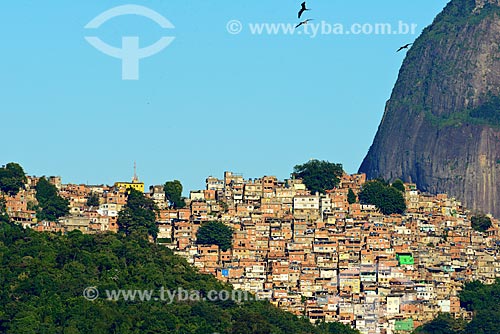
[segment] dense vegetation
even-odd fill
[[[491,219],[487,216],[483,214],[479,214],[471,217],[471,224],[473,229],[480,232],[486,232],[492,225]]]
[[[59,218],[68,214],[69,212],[69,201],[58,195],[58,191],[56,187],[52,184],[44,177],[39,179],[39,180],[36,186],[36,198],[38,202],[37,214],[37,218],[40,220],[55,221]]]
[[[332,189],[338,185],[340,181],[340,177],[344,174],[342,164],[336,164],[325,161],[321,161],[313,159],[301,165],[296,165],[292,174],[295,178],[302,179],[307,188],[314,194],[317,192],[324,194],[326,190]]]
[[[455,334],[463,331],[467,323],[463,320],[454,318],[448,313],[443,313],[438,315],[434,320],[418,328],[414,332],[414,334]]]
[[[24,185],[26,181],[25,173],[23,169],[19,164],[15,163],[8,163],[8,164],[0,168],[0,191],[7,194],[11,196],[15,196]]]
[[[231,248],[232,244],[232,240],[233,230],[228,226],[221,222],[214,221],[205,223],[197,230],[197,239],[196,243],[204,245],[218,245],[222,251],[226,251]]]
[[[174,208],[184,208],[186,205],[184,200],[182,197],[182,193],[183,187],[180,181],[176,180],[172,181],[167,181],[164,185],[164,189],[165,195],[166,197]]]
[[[349,188],[347,198],[349,204],[353,204],[357,202],[357,197],[353,190]]]
[[[109,301],[104,291],[114,289],[151,289],[155,291],[161,287],[173,291],[179,288],[204,292],[212,290],[231,290],[228,286],[217,281],[214,277],[200,274],[183,260],[168,249],[148,242],[145,238],[119,234],[84,235],[75,230],[66,236],[35,232],[10,223],[0,223],[0,333],[13,334],[67,334],[88,333],[99,334],[118,333],[122,334],[135,333],[250,333],[296,334],[304,333],[355,333],[349,328],[336,324],[315,328],[305,319],[299,319],[276,308],[266,301],[241,302],[225,301],[214,302],[202,301],[176,301],[172,303],[157,301],[144,302],[119,300]],[[100,297],[91,302],[81,295],[86,287],[96,287],[100,292]]]
[[[457,126],[462,124],[481,125],[490,126],[496,128],[500,127],[500,96],[489,96],[486,102],[474,109],[468,109],[455,112],[449,115],[437,116],[429,112],[426,115],[427,119],[435,126],[440,128]]]
[[[402,192],[396,187],[388,184],[381,180],[371,180],[364,184],[361,191],[358,196],[361,204],[371,204],[376,206],[384,215],[397,214],[401,214],[405,212],[406,208],[405,200]]]
[[[0,168],[0,223],[9,221],[9,217],[7,213],[5,195],[14,196],[25,186],[26,181],[26,177],[25,173],[23,169],[19,164],[11,162]]]
[[[159,230],[156,224],[156,212],[158,209],[155,203],[152,199],[145,197],[143,193],[132,188],[131,187],[128,191],[127,203],[119,213],[117,222],[120,230],[128,236],[135,234],[139,237],[146,239],[150,236],[154,239],[156,239]]]
[[[5,200],[2,198],[0,198],[0,223],[5,222],[9,222],[9,217],[6,211],[6,207]]]
[[[479,121],[496,127],[500,126],[500,96],[493,96],[485,103],[479,107],[475,109],[470,112],[470,116],[471,118]]]
[[[399,179],[398,179],[394,181],[391,186],[395,188],[401,192],[404,193],[405,191],[405,187],[403,181]]]
[[[442,314],[432,321],[416,329],[414,334],[496,334],[500,333],[500,280],[497,280],[495,284],[489,285],[485,285],[477,281],[466,284],[460,295],[461,306],[468,311],[472,311],[474,314],[473,320],[469,323],[459,319],[455,319],[447,315]]]
[[[87,199],[86,205],[89,207],[99,207],[100,203],[99,196],[98,194],[92,192]]]

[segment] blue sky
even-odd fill
[[[203,187],[207,175],[221,176],[225,170],[241,173],[246,177],[269,175],[287,178],[295,165],[313,158],[342,163],[347,172],[355,173],[370,147],[405,54],[394,52],[399,46],[413,41],[446,4],[447,0],[404,1],[400,0],[368,1],[310,0],[305,18],[314,18],[313,23],[343,24],[347,31],[352,24],[389,23],[396,27],[399,21],[417,24],[416,34],[383,34],[306,35],[302,26],[291,35],[252,34],[248,25],[258,23],[296,23],[300,0],[250,1],[162,0],[141,1],[53,0],[49,1],[17,0],[2,4],[0,36],[3,44],[0,66],[0,119],[3,141],[0,151],[0,165],[12,161],[19,162],[29,175],[62,175],[63,182],[99,184],[131,179],[135,160],[139,176],[147,185],[160,184],[173,179],[181,180],[186,191]],[[90,45],[83,37],[96,35],[110,45],[120,47],[122,36],[139,36],[141,47],[151,45],[163,36],[175,36],[174,42],[160,53],[140,61],[140,79],[127,81],[121,80],[121,61],[103,54]],[[92,32],[83,27],[97,15],[111,8],[127,4],[142,5],[158,12],[174,25],[175,29],[163,29],[149,19],[134,15],[116,17]],[[242,25],[241,34],[228,34],[227,22],[237,19]]]

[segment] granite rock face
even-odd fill
[[[398,178],[408,182],[414,182],[421,190],[432,193],[446,193],[459,199],[470,209],[500,216],[500,0],[452,0],[415,42],[406,56],[374,141],[360,168],[370,178],[380,177],[390,180]]]

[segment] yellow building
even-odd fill
[[[145,187],[143,182],[135,181],[137,182],[131,181],[133,182],[116,182],[114,185],[114,187],[121,191],[124,191],[128,189],[132,188],[143,193],[144,193],[144,191]]]
[[[145,187],[143,182],[140,182],[137,176],[136,171],[136,166],[134,162],[134,176],[132,180],[132,182],[115,182],[114,187],[120,191],[126,191],[126,190],[131,188],[141,192],[142,193],[144,193]]]

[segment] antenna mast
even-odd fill
[[[134,161],[134,173],[133,180],[134,182],[138,181],[136,170],[136,161]]]

